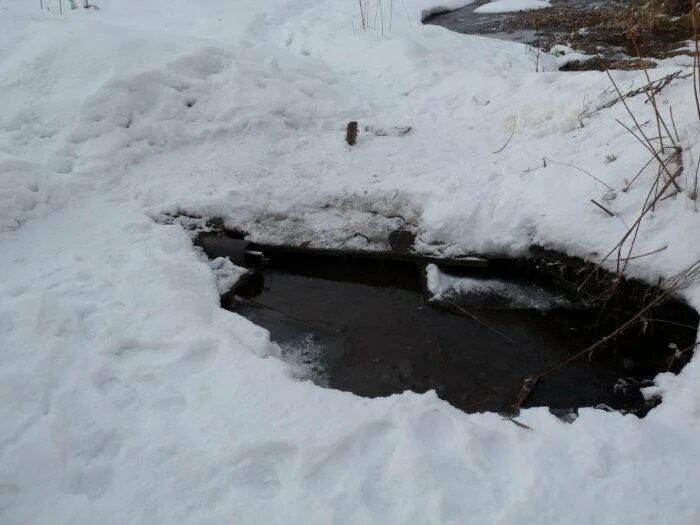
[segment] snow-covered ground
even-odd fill
[[[520,44],[460,35],[419,23],[425,14],[467,2],[427,0],[384,1],[363,32],[357,3],[349,0],[207,0],[97,0],[100,10],[57,10],[58,0],[37,1],[0,0],[0,487],[0,523],[263,523],[700,523],[700,366],[695,358],[678,377],[666,373],[656,378],[664,401],[644,419],[585,408],[573,425],[559,421],[544,408],[525,410],[519,418],[532,432],[492,414],[465,415],[428,393],[367,399],[294,380],[265,331],[219,307],[216,271],[197,254],[181,226],[159,224],[153,219],[176,210],[221,217],[265,240],[303,240],[335,246],[381,245],[390,229],[406,224],[417,231],[421,247],[450,255],[472,252],[518,254],[534,243],[593,259],[607,252],[637,215],[653,173],[645,173],[629,192],[620,191],[646,161],[646,153],[614,119],[628,121],[621,103],[587,117],[586,112],[612,99],[606,75],[597,72],[559,73],[555,56],[538,56]],[[635,261],[629,272],[650,279],[674,274],[700,258],[699,217],[686,193],[664,201],[644,223],[635,253],[667,249]],[[687,163],[700,131],[691,96],[691,78],[670,84],[661,94],[664,109],[672,104]],[[610,191],[568,163],[590,172],[616,190],[617,199],[605,202],[619,217],[611,218],[590,203]],[[359,143],[351,149],[343,141],[348,120],[360,121]],[[641,86],[640,72],[615,74],[624,89]],[[656,78],[689,63],[681,56],[651,72]],[[700,307],[700,288],[683,292],[692,305]],[[648,108],[638,96],[629,103],[644,115]]]

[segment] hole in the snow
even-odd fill
[[[219,233],[203,233],[196,240],[210,258],[228,257],[236,264],[257,267],[255,275],[243,280],[233,293],[223,295],[222,304],[270,331],[271,338],[279,344],[283,356],[303,377],[323,386],[370,397],[384,396],[409,390],[420,392],[435,390],[438,396],[464,411],[516,412],[519,407],[548,406],[554,412],[566,414],[580,407],[597,406],[643,415],[658,401],[645,399],[640,391],[661,371],[679,372],[693,352],[698,323],[697,313],[682,302],[670,298],[644,314],[626,330],[581,356],[577,354],[624,324],[661,292],[636,281],[618,282],[615,293],[599,300],[595,295],[611,284],[613,277],[599,269],[581,296],[562,283],[575,283],[591,266],[580,260],[549,252],[540,252],[530,259],[494,260],[463,259],[430,264],[430,259],[406,252],[407,233],[392,236],[400,251],[384,254],[254,245]],[[530,389],[523,388],[529,378],[536,378]]]

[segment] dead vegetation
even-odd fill
[[[587,71],[596,70],[600,71],[611,70],[627,71],[631,70],[635,70],[639,68],[639,64],[637,60],[629,58],[613,58],[601,57],[600,59],[582,60],[575,60],[566,64],[559,69],[562,71]],[[649,60],[645,60],[645,68],[652,69],[656,67],[656,63]]]
[[[614,20],[608,15],[596,19],[598,24],[611,26],[626,37],[628,49],[632,49],[638,69],[644,73],[645,83],[641,88],[624,92],[602,59],[601,66],[608,76],[616,97],[611,102],[600,107],[596,111],[621,103],[629,118],[629,122],[617,121],[651,157],[630,181],[626,182],[625,193],[634,185],[647,184],[638,215],[619,240],[598,262],[614,264],[614,273],[605,272],[597,265],[582,266],[572,274],[570,266],[555,260],[543,264],[549,271],[555,273],[561,282],[577,291],[581,296],[602,304],[600,316],[612,311],[620,311],[620,299],[637,292],[624,277],[633,261],[656,254],[667,249],[665,245],[643,253],[634,253],[642,231],[642,227],[648,217],[667,200],[683,195],[692,202],[697,212],[699,157],[694,156],[691,140],[682,141],[671,106],[666,112],[658,99],[660,92],[674,81],[683,78],[693,77],[692,94],[700,120],[700,50],[698,30],[700,26],[700,14],[694,0],[687,3],[674,0],[652,0],[637,12],[626,7],[624,19]],[[524,379],[513,407],[513,413],[517,414],[533,388],[543,377],[575,360],[602,350],[627,331],[634,328],[648,330],[658,321],[655,313],[666,306],[669,300],[686,288],[700,283],[700,261],[696,261],[680,273],[659,281],[657,288],[644,290],[643,296],[637,298],[638,311],[628,313],[609,334],[559,363]],[[693,72],[682,75],[680,71],[652,81],[641,41],[645,38],[657,38],[659,31],[668,31],[671,26],[674,31],[684,29],[693,41]],[[629,99],[643,94],[651,115],[641,115],[632,108]],[[672,369],[677,360],[694,351],[698,342],[686,348],[680,349],[676,347],[667,364],[668,371]],[[612,218],[617,216],[609,208],[592,199],[592,203]],[[690,164],[690,170],[685,170],[683,143],[691,143],[685,156]],[[557,20],[561,12],[545,21]],[[543,16],[540,11],[531,16]]]
[[[633,0],[604,8],[588,9],[566,6],[554,6],[550,8],[523,12],[504,21],[503,30],[507,32],[515,32],[534,28],[550,36],[543,39],[543,43],[549,46],[557,44],[570,44],[575,48],[589,54],[598,54],[601,45],[616,48],[634,57],[636,53],[631,41],[643,42],[641,52],[648,57],[659,58],[676,51],[679,43],[687,40],[693,29],[693,19],[687,2],[676,0],[652,0],[648,2]],[[611,63],[605,66],[610,69],[627,69],[634,68],[631,62],[618,58],[612,58]],[[580,63],[578,68],[585,69]]]
[[[627,185],[624,191],[628,191],[643,172],[653,165],[657,174],[653,177],[637,218],[614,247],[603,257],[602,262],[610,261],[613,256],[616,260],[616,272],[619,278],[626,270],[630,260],[635,259],[632,255],[644,219],[664,201],[684,193],[696,206],[697,192],[697,172],[700,167],[700,158],[696,161],[691,154],[691,177],[686,177],[684,189],[681,177],[684,172],[682,143],[671,106],[665,114],[656,98],[662,89],[680,76],[680,71],[653,82],[644,61],[642,47],[639,42],[638,17],[630,17],[625,22],[628,29],[626,34],[637,57],[639,68],[644,72],[646,84],[640,89],[624,94],[610,71],[605,69],[617,96],[616,100],[623,105],[631,121],[627,124],[618,120],[616,121],[649,152],[651,158]],[[692,70],[693,82],[692,88],[697,110],[697,116],[700,120],[700,107],[698,91],[698,69],[700,65],[700,57],[697,50],[698,46],[697,24],[698,12],[695,1],[691,0],[685,19],[691,20],[691,25],[695,23],[695,29],[690,33],[695,44],[694,62]],[[650,119],[645,121],[654,123],[653,132],[645,131],[642,119],[633,111],[628,103],[629,97],[643,92],[652,114]],[[674,0],[655,0],[651,3],[656,9],[679,10],[679,3]],[[649,253],[657,253],[660,248]]]

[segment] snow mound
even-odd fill
[[[493,14],[541,9],[551,7],[550,1],[545,0],[496,0],[476,8],[474,12],[481,14]]]
[[[155,154],[185,145],[235,133],[251,133],[263,129],[282,138],[287,138],[310,126],[322,125],[324,120],[335,114],[334,79],[333,73],[317,66],[310,67],[306,60],[286,54],[281,63],[269,49],[264,51],[241,48],[234,51],[208,47],[174,61],[164,68],[116,78],[106,83],[83,104],[79,124],[69,136],[67,146],[54,155],[48,166],[60,173],[68,173],[120,158],[126,163],[132,163],[150,154]]]

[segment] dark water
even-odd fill
[[[612,325],[602,322],[599,310],[580,307],[548,310],[493,308],[491,299],[464,298],[469,310],[459,311],[453,304],[429,305],[423,292],[423,268],[410,262],[286,253],[266,253],[269,258],[261,273],[262,280],[242,288],[225,306],[270,330],[271,338],[282,346],[283,358],[298,367],[299,377],[330,387],[370,397],[383,396],[408,390],[423,392],[433,388],[441,398],[466,411],[511,411],[526,378],[554,366],[608,333]],[[694,342],[698,316],[680,303],[664,310],[677,321],[689,324],[685,329],[657,323],[643,335],[637,326],[590,357],[582,357],[540,378],[522,406],[543,406],[563,410],[602,404],[643,415],[650,405],[644,401],[637,388],[668,367],[669,342],[682,349]],[[677,370],[684,362],[676,361],[671,369]]]

